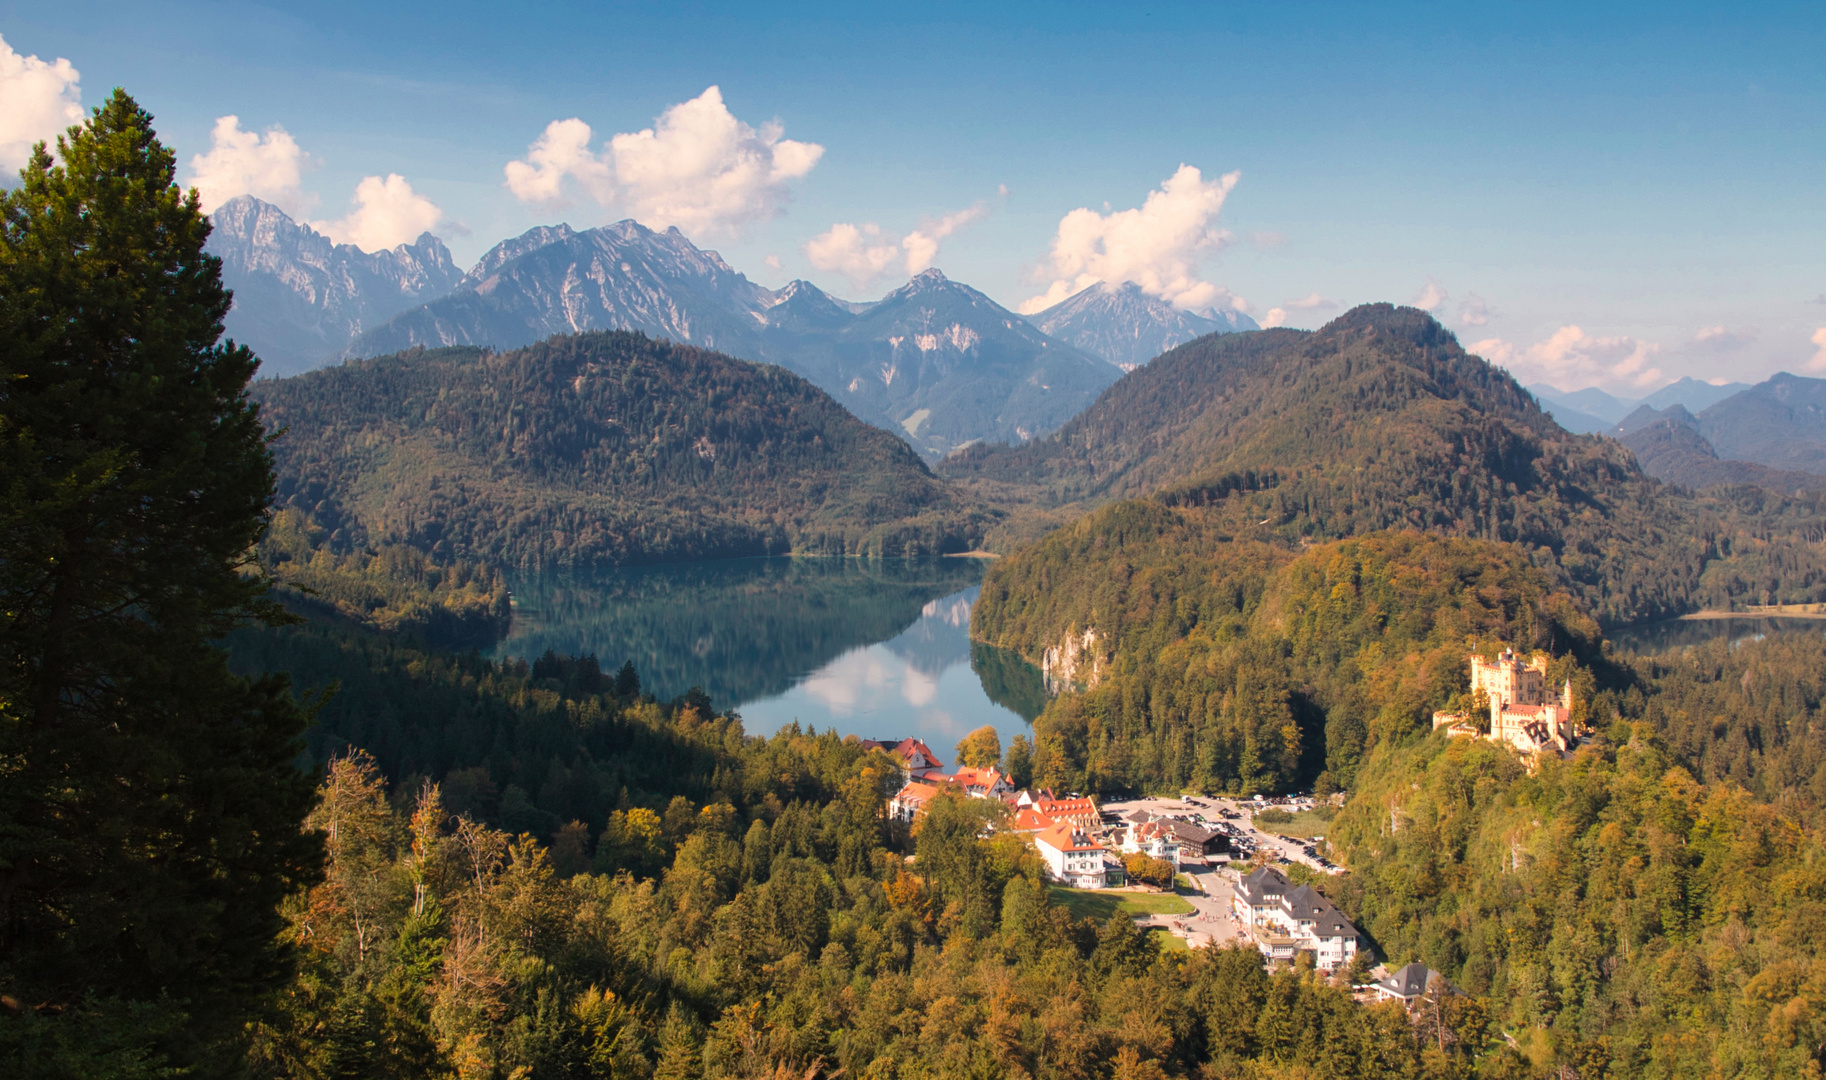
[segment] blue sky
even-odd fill
[[[875,297],[927,261],[1012,307],[1101,274],[1130,274],[1184,306],[1243,303],[1253,315],[1308,327],[1359,301],[1426,302],[1467,343],[1533,379],[1641,392],[1677,376],[1758,379],[1777,370],[1826,372],[1826,6],[1506,5],[639,5],[86,3],[0,3],[0,34],[16,56],[70,61],[84,106],[121,84],[152,110],[183,161],[210,151],[216,118],[234,114],[243,133],[284,128],[304,165],[290,194],[302,215],[372,244],[421,219],[354,216],[357,185],[399,176],[462,262],[533,224],[673,213],[692,237],[769,286],[800,276],[852,298]],[[665,207],[664,190],[628,179],[637,165],[674,168],[679,148],[665,141],[611,151],[607,139],[643,129],[713,86],[753,147],[816,144],[815,160],[772,158],[777,177],[722,208]],[[581,167],[542,175],[558,200],[518,198],[504,174],[554,122],[575,117],[591,128]],[[1153,216],[1128,217],[1185,164],[1201,172]],[[1080,207],[1080,255],[1054,254],[1063,218]],[[914,232],[936,247],[915,258]]]

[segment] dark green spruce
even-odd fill
[[[306,719],[281,677],[233,678],[213,641],[239,622],[271,614],[250,551],[261,535],[273,482],[265,433],[245,390],[258,362],[247,349],[218,342],[231,300],[203,246],[210,227],[195,199],[174,186],[174,154],[156,139],[150,116],[119,90],[50,153],[41,145],[4,201],[0,251],[0,1072],[10,1076],[158,1076],[166,1065],[212,1076],[232,1069],[243,1024],[289,971],[277,943],[279,900],[314,879],[322,845],[299,828],[312,802],[312,781],[293,767]]]

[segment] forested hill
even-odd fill
[[[1571,434],[1558,427],[1507,373],[1464,351],[1449,332],[1419,310],[1382,305],[1359,306],[1316,332],[1278,330],[1201,338],[1126,376],[1056,435],[1021,448],[981,447],[949,459],[943,471],[1005,501],[1069,508],[1146,495],[1197,518],[1211,535],[1289,545],[1400,527],[1516,544],[1555,573],[1599,620],[1613,624],[1738,601],[1809,597],[1826,583],[1826,567],[1815,544],[1824,515],[1814,496],[1786,498],[1746,487],[1697,498],[1647,478],[1627,451],[1613,441]],[[1075,563],[1051,589],[1069,596],[1078,577],[1112,572],[1094,561]],[[1107,513],[1076,524],[1073,535],[1116,526]],[[1056,559],[1063,537],[1022,557]],[[1049,641],[1073,628],[1063,624],[1029,630]]]
[[[333,552],[403,543],[440,559],[474,559],[509,568],[633,563],[799,551],[896,555],[966,549],[978,542],[987,519],[933,474],[901,440],[855,419],[824,393],[786,370],[622,331],[563,336],[499,355],[474,348],[415,350],[257,385],[265,421],[284,435],[275,442],[279,505],[306,514]]]

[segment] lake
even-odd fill
[[[1622,628],[1606,634],[1618,653],[1658,654],[1723,638],[1735,641],[1759,639],[1775,633],[1826,632],[1826,621],[1805,619],[1747,616],[1740,618],[1690,620],[1674,619]]]
[[[749,733],[769,734],[792,722],[869,738],[920,737],[948,764],[962,735],[987,723],[997,728],[1005,748],[1015,734],[1031,734],[1030,722],[1047,700],[1038,671],[1017,656],[969,641],[967,623],[986,565],[977,559],[868,560],[817,558],[754,558],[548,576],[514,581],[514,627],[493,654],[534,660],[545,651],[595,655],[608,672],[632,660],[647,691],[666,699],[700,686],[719,708],[737,711]]]

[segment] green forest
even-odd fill
[[[1186,346],[1159,370],[1216,361],[1201,417],[1142,430],[1093,409],[1050,444],[964,455],[965,492],[786,373],[625,334],[586,334],[514,352],[418,352],[258,385],[256,356],[222,336],[231,298],[205,245],[211,225],[145,110],[118,89],[0,198],[0,1076],[27,1078],[433,1078],[1235,1080],[1821,1076],[1826,1059],[1826,752],[1821,751],[1826,635],[1793,630],[1634,656],[1608,646],[1603,627],[1698,605],[1820,598],[1815,504],[1742,487],[1693,496],[1653,484],[1613,445],[1559,433],[1518,389],[1414,311],[1358,310],[1315,335],[1278,331]],[[507,573],[734,553],[907,554],[959,549],[1118,497],[992,567],[975,610],[973,663],[1001,701],[1040,719],[1001,764],[1063,792],[1336,792],[1325,843],[1343,874],[1288,873],[1326,893],[1366,935],[1359,963],[1424,961],[1447,978],[1414,1008],[1364,1002],[1305,960],[1269,971],[1254,948],[1172,949],[1124,914],[1076,917],[996,801],[942,795],[910,829],[884,813],[902,777],[889,756],[837,731],[751,732],[711,693],[658,688],[703,669],[546,649],[529,661],[481,655],[512,623]],[[766,609],[763,636],[790,635],[809,618],[776,600],[787,578],[810,605],[849,608],[825,638],[777,645],[781,663],[838,649],[896,623],[954,564],[867,571],[835,561],[689,579],[649,611],[554,575],[538,603],[615,606],[611,626],[664,622],[674,639],[704,637],[674,606],[732,620]],[[1431,730],[1430,710],[1465,707],[1468,656],[1510,645],[1549,654],[1548,680],[1573,686],[1581,747],[1530,763],[1495,745]],[[1050,700],[1022,665],[1069,641],[1088,641]]]

